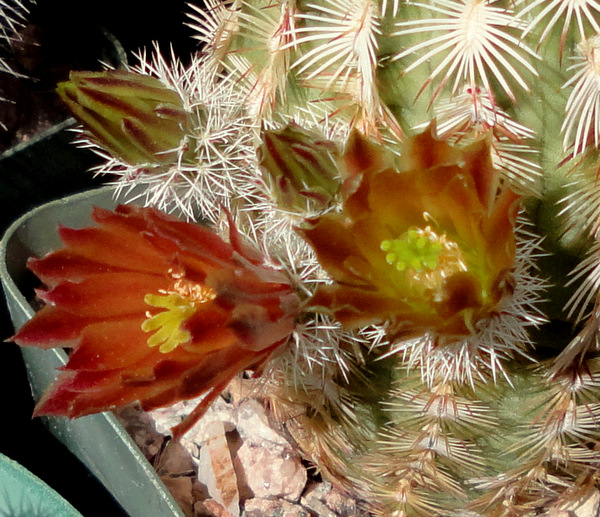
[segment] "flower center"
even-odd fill
[[[404,272],[407,279],[416,287],[438,291],[446,278],[459,271],[467,271],[467,267],[463,259],[462,253],[458,245],[444,234],[439,235],[428,226],[424,229],[413,227],[396,239],[382,241],[380,247],[385,253],[386,262],[400,272]]]
[[[147,343],[149,347],[159,347],[159,351],[163,353],[171,352],[179,345],[188,342],[191,338],[190,332],[181,328],[182,324],[190,318],[197,310],[199,305],[213,300],[216,296],[215,291],[209,287],[189,282],[184,279],[180,278],[174,284],[172,292],[162,292],[158,294],[147,294],[144,299],[145,303],[153,307],[166,309],[154,315],[147,314],[148,318],[142,323],[142,331],[147,332],[156,331],[148,338]]]

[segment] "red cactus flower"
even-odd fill
[[[20,346],[72,347],[68,362],[54,384],[38,403],[34,414],[61,415],[76,417],[111,409],[138,401],[146,411],[207,393],[202,403],[173,433],[180,436],[199,418],[232,377],[241,371],[259,366],[282,344],[293,329],[299,303],[284,274],[261,264],[261,257],[243,247],[233,226],[228,244],[206,227],[179,221],[154,209],[122,205],[113,212],[95,208],[92,218],[99,226],[80,229],[59,228],[65,247],[39,259],[30,259],[29,266],[46,285],[37,295],[47,304],[13,338]]]
[[[334,283],[320,287],[313,299],[313,304],[331,311],[343,325],[354,328],[366,325],[387,323],[392,334],[408,336],[433,331],[448,338],[473,334],[478,321],[491,315],[501,298],[511,290],[510,277],[515,258],[515,208],[518,197],[507,188],[499,192],[488,141],[482,140],[463,150],[451,146],[436,138],[433,128],[406,142],[401,158],[402,170],[389,166],[380,149],[356,133],[352,136],[344,156],[346,175],[343,209],[338,213],[331,212],[310,221],[308,227],[299,230],[315,250],[320,263],[331,276]]]

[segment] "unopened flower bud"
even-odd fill
[[[74,116],[94,137],[98,143],[113,155],[131,164],[161,164],[172,160],[183,137],[189,114],[184,110],[182,98],[175,91],[167,87],[157,78],[123,70],[114,70],[99,72],[71,72],[69,81],[58,84],[57,92],[66,103]]]
[[[284,208],[299,212],[321,211],[329,206],[340,187],[337,159],[339,153],[336,145],[332,142],[307,131],[296,124],[291,124],[280,130],[271,130],[263,132],[263,142],[259,150],[259,160],[273,194],[279,204]]]

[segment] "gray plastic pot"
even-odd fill
[[[46,418],[47,428],[76,455],[110,492],[131,517],[183,517],[183,513],[150,464],[141,453],[133,441],[113,415],[107,412],[71,420],[64,418]],[[12,321],[17,330],[35,313],[26,298],[31,292],[31,275],[26,268],[26,260],[32,256],[41,256],[61,245],[56,231],[59,224],[75,228],[91,225],[90,215],[92,206],[110,208],[115,206],[112,188],[102,188],[73,195],[41,206],[27,213],[9,227],[0,243],[0,275]],[[43,350],[23,347],[22,351],[34,399],[37,400],[56,377],[58,368],[66,363],[67,356],[62,349]]]
[[[57,493],[41,480],[35,476],[21,465],[0,453],[0,507],[2,515],[23,516],[84,517],[80,513]]]

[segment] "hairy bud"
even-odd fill
[[[92,134],[99,144],[113,155],[131,164],[161,164],[172,160],[183,137],[189,114],[184,110],[182,98],[175,91],[165,86],[159,79],[129,71],[114,70],[101,72],[71,72],[70,80],[59,84],[57,90],[59,95],[66,103],[74,116]]]
[[[328,207],[339,189],[338,169],[337,165],[338,149],[333,142],[306,131],[296,124],[291,124],[283,129],[275,131],[270,130],[263,133],[263,143],[259,149],[260,163],[272,192],[278,203],[287,209],[300,212],[319,211]]]

